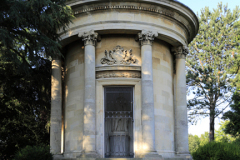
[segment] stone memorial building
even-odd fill
[[[73,9],[75,18],[65,33],[60,32],[63,46],[62,53],[65,56],[53,58],[52,63],[52,91],[51,114],[50,143],[51,151],[56,159],[87,159],[122,158],[126,159],[130,158],[155,160],[166,159],[191,159],[188,147],[188,128],[186,98],[185,58],[188,53],[187,46],[198,32],[199,22],[193,11],[183,4],[174,0],[72,0],[67,3]]]

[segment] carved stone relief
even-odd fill
[[[105,56],[100,60],[101,62],[101,64],[106,64],[111,65],[116,63],[116,61],[113,57],[112,55],[112,51],[109,51],[109,53],[106,49],[105,52]]]
[[[100,71],[96,73],[96,79],[105,78],[141,78],[141,72],[139,71],[124,71],[118,70],[120,71]]]
[[[120,63],[127,64],[136,63],[136,59],[133,59],[132,50],[131,48],[129,51],[125,50],[124,52],[125,56],[124,56],[123,61],[122,59]]]
[[[105,50],[105,56],[100,60],[101,64],[113,65],[114,64],[126,64],[124,65],[135,64],[137,61],[137,59],[134,59],[133,56],[132,49],[128,50],[124,50],[124,48],[118,45],[114,49],[109,51]]]

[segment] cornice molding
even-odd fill
[[[146,11],[153,12],[167,16],[173,17],[174,16],[174,12],[171,11],[166,9],[160,9],[162,10],[146,7],[142,7],[131,5],[98,5],[100,6],[95,6],[87,8],[84,8],[74,11],[74,15],[76,15],[87,12],[92,11],[102,10],[115,9],[122,9],[137,10],[141,10]]]

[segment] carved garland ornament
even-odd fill
[[[137,62],[137,60],[132,58],[134,57],[133,56],[132,49],[128,50],[124,50],[124,48],[118,45],[114,49],[109,51],[105,50],[105,56],[100,60],[101,64],[105,64],[112,65],[117,63],[118,59],[114,58],[114,55],[118,56],[122,56],[124,57],[120,60],[120,64],[132,64]]]
[[[141,72],[137,71],[100,71],[102,72],[97,72],[96,75],[96,79],[105,78],[141,78]]]

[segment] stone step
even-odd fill
[[[142,160],[142,158],[98,158],[95,160]]]
[[[141,158],[54,158],[54,160],[144,160]]]
[[[54,158],[54,160],[144,160],[141,158]],[[193,160],[189,158],[190,159],[186,158],[163,158],[163,160]]]

